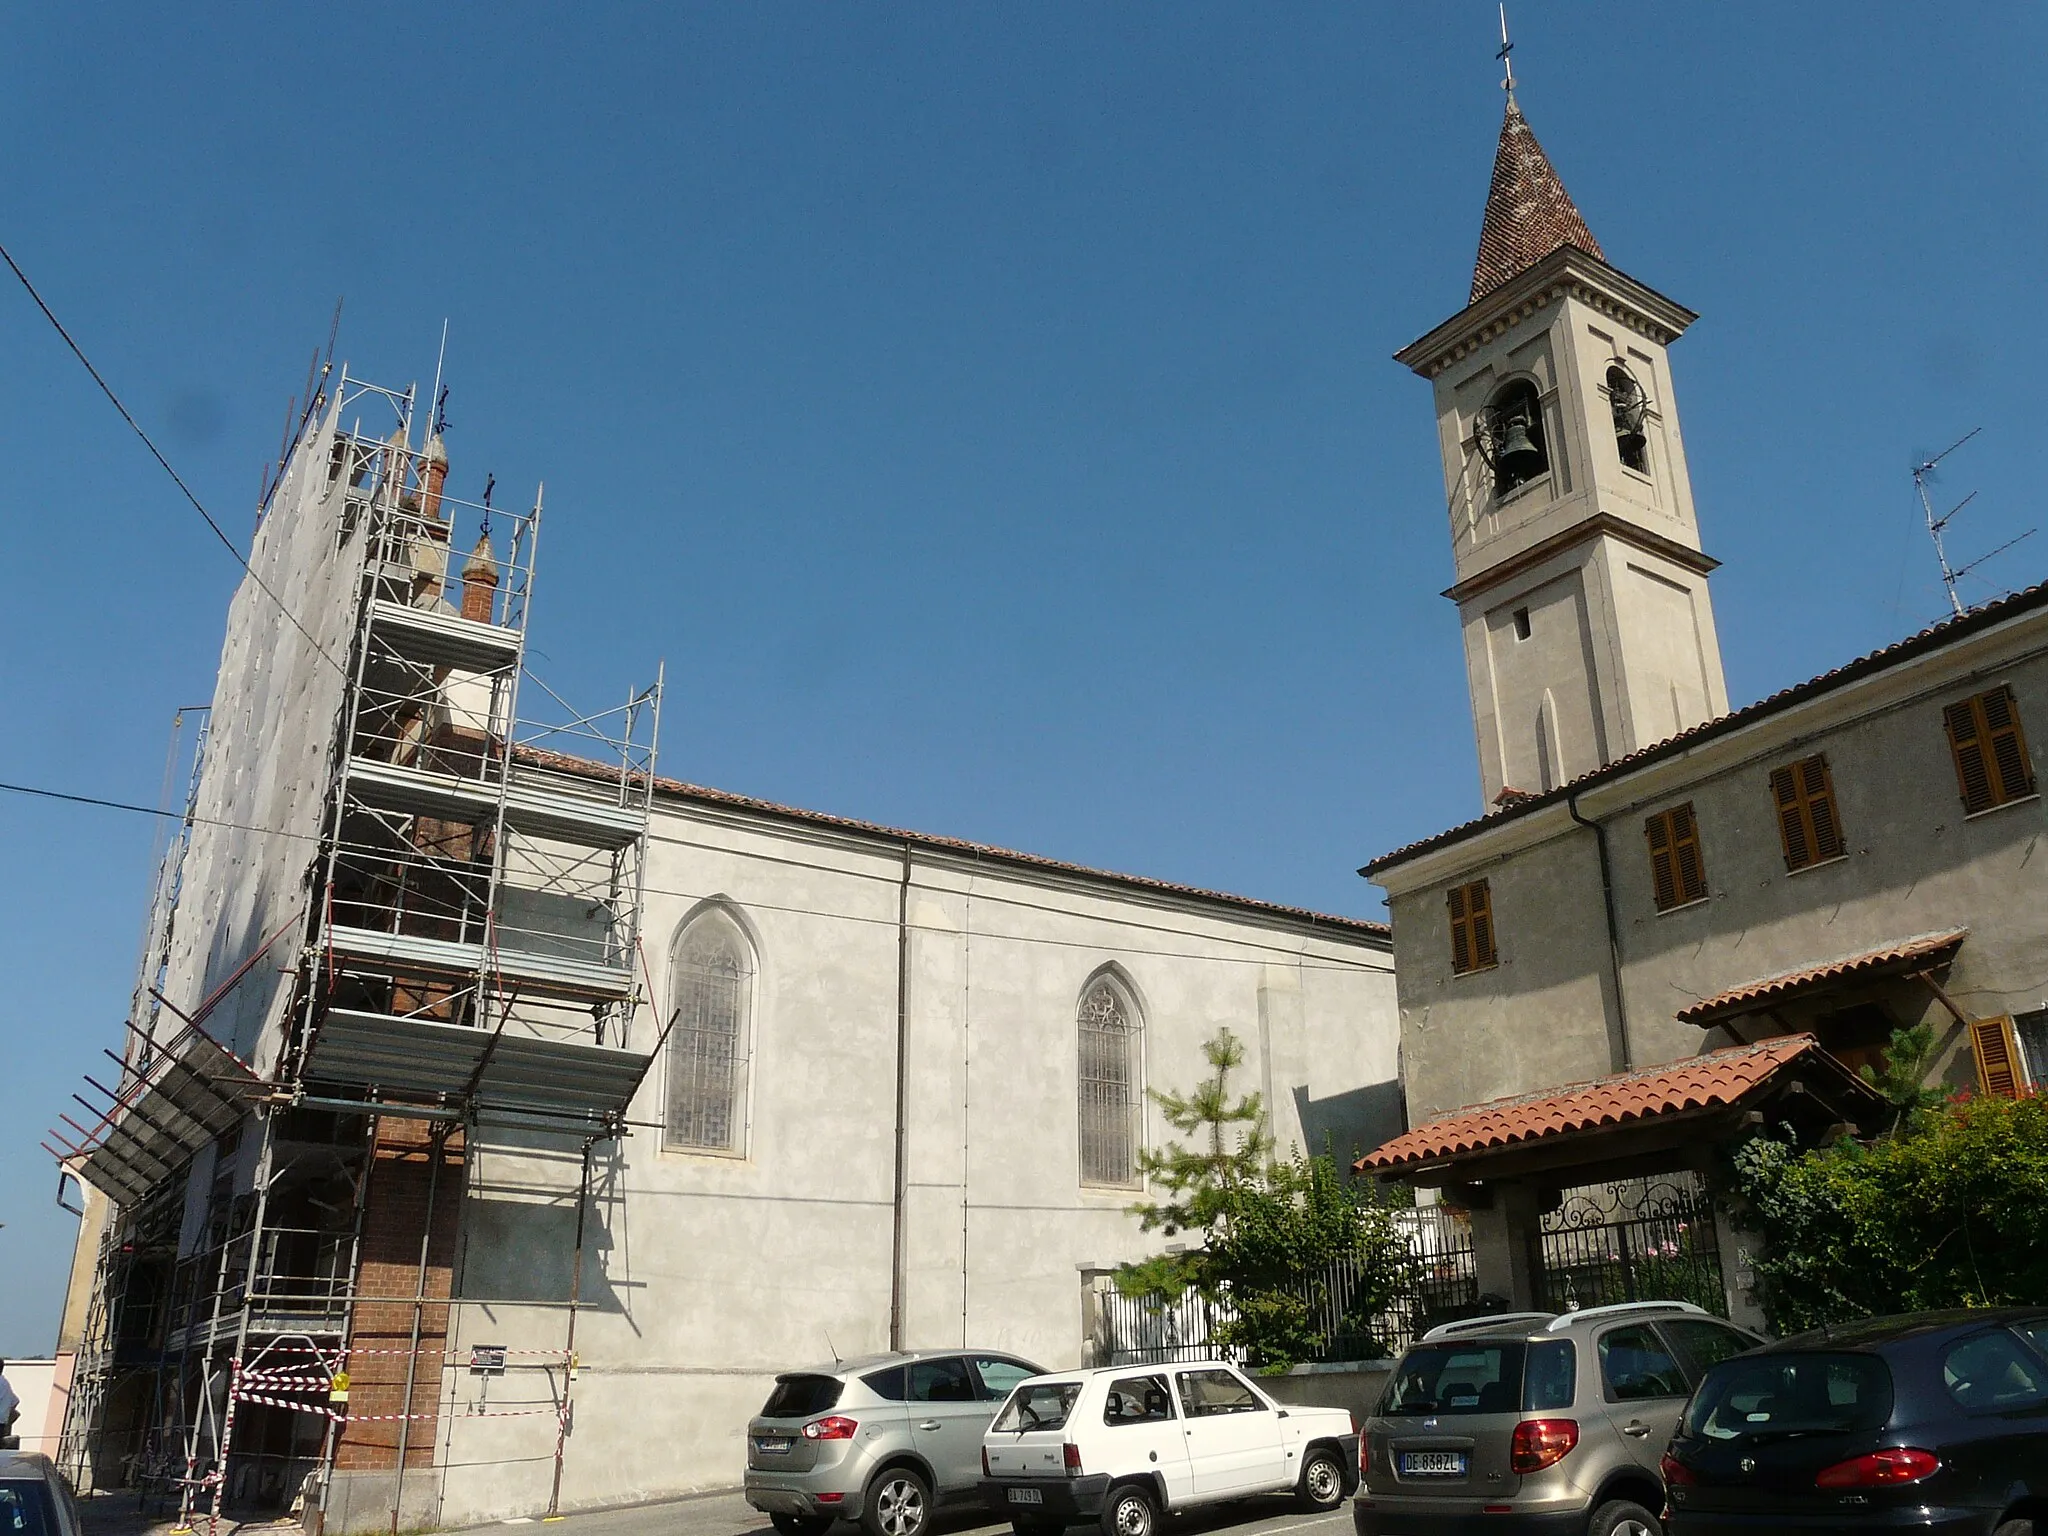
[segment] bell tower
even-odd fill
[[[1433,385],[1455,564],[1455,583],[1444,593],[1459,606],[1484,796],[1489,809],[1517,791],[1537,794],[1728,710],[1706,577],[1717,564],[1701,550],[1666,351],[1697,316],[1611,266],[1521,113],[1510,82],[1468,305],[1396,357]]]

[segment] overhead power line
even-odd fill
[[[309,641],[318,657],[345,674],[346,670],[320,643],[278,595],[261,577],[132,415],[4,245],[0,243],[0,255],[42,313],[105,396],[228,552],[292,625]]]

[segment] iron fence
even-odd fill
[[[1628,1180],[1567,1191],[1559,1207],[1542,1218],[1532,1254],[1538,1306],[1560,1312],[1625,1301],[1672,1300],[1688,1301],[1721,1316],[1728,1311],[1712,1198],[1694,1178],[1675,1174],[1667,1178]]]
[[[1374,1306],[1388,1276],[1369,1274],[1358,1261],[1347,1259],[1296,1278],[1295,1288],[1306,1304],[1315,1345],[1309,1358],[1320,1361],[1372,1360],[1397,1354],[1430,1326],[1480,1311],[1470,1230],[1461,1213],[1439,1206],[1396,1212],[1396,1226],[1407,1235],[1408,1256],[1394,1279],[1391,1305]],[[1106,1275],[1098,1281],[1094,1297],[1093,1358],[1101,1364],[1159,1363],[1220,1356],[1239,1358],[1243,1351],[1218,1343],[1217,1332],[1237,1316],[1227,1297],[1209,1298],[1190,1292],[1175,1300],[1159,1294],[1126,1297]]]

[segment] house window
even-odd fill
[[[1089,1184],[1127,1187],[1137,1183],[1137,1112],[1142,1096],[1139,1020],[1131,996],[1111,975],[1100,975],[1083,991],[1077,1014],[1079,1061],[1078,1107],[1082,1182]]]
[[[678,937],[673,951],[671,1013],[667,1050],[667,1106],[664,1146],[695,1151],[736,1152],[743,1150],[750,1017],[755,968],[750,944],[731,914],[713,907],[692,919]]]
[[[1658,910],[1665,911],[1704,899],[1708,892],[1696,821],[1690,802],[1648,817],[1645,828],[1650,857],[1654,899]]]
[[[1482,880],[1451,888],[1447,897],[1450,925],[1453,974],[1463,974],[1492,967],[1498,963],[1489,881]]]
[[[1770,779],[1787,870],[1797,870],[1843,856],[1845,851],[1826,756],[1818,754],[1774,769]]]
[[[1526,640],[1531,637],[1532,631],[1530,612],[1527,607],[1515,609],[1512,616],[1514,633],[1518,640]]]
[[[2014,1030],[2020,1049],[2021,1060],[2030,1086],[2038,1090],[2048,1088],[2048,1007],[2013,1017]]]
[[[2009,687],[2002,685],[1945,707],[1944,717],[1966,814],[1972,814],[2033,795],[2034,779],[2014,695]]]

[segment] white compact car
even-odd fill
[[[1075,1370],[1032,1378],[1015,1387],[983,1439],[981,1495],[992,1511],[1010,1518],[1018,1536],[1049,1536],[1081,1521],[1099,1521],[1105,1536],[1151,1536],[1162,1514],[1260,1494],[1290,1493],[1311,1510],[1335,1509],[1357,1485],[1357,1438],[1350,1414],[1344,1409],[1282,1405],[1266,1395],[1235,1366],[1222,1360]]]

